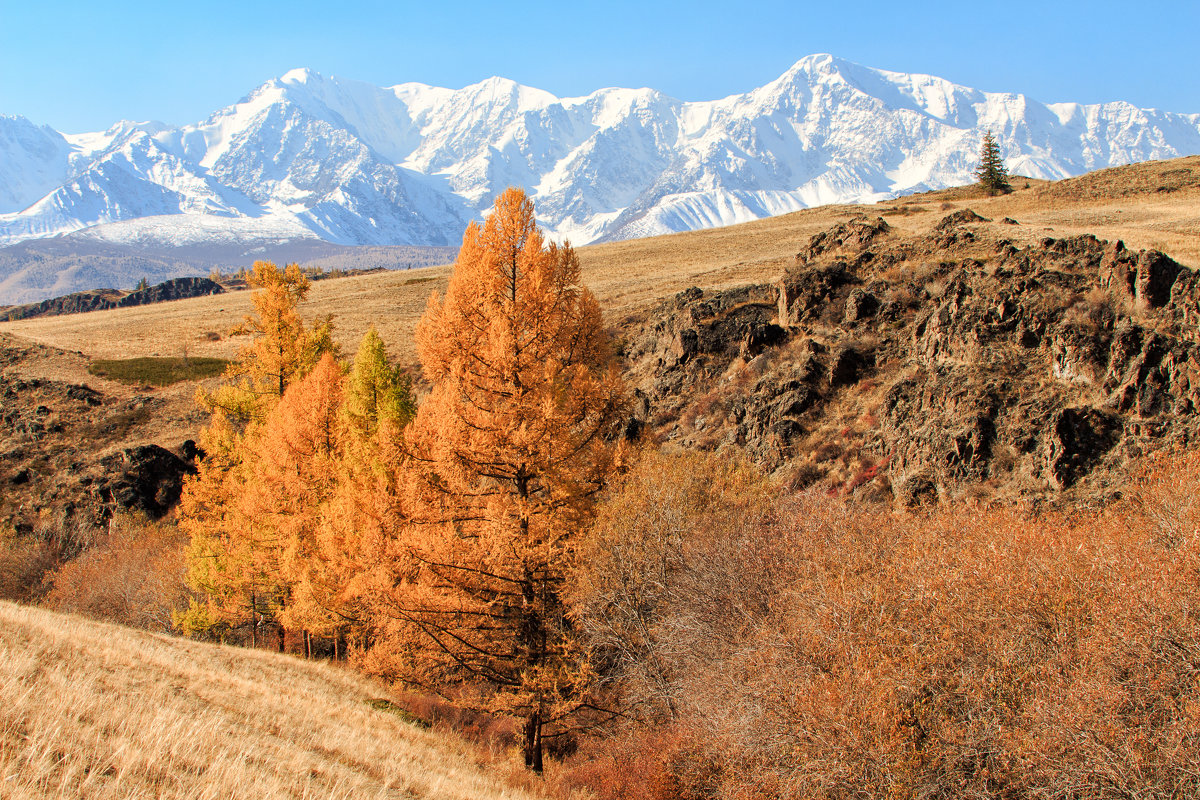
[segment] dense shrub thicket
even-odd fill
[[[612,697],[638,720],[572,763],[571,780],[592,786],[604,797],[1186,797],[1200,794],[1200,612],[1195,601],[1200,569],[1199,455],[1157,460],[1132,487],[1126,500],[1096,514],[1027,516],[1010,509],[943,508],[929,514],[897,514],[815,494],[785,497],[748,478],[749,469],[706,456],[651,454],[627,477],[586,542],[577,608]]]

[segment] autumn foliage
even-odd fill
[[[373,330],[367,334],[348,377],[329,346],[327,322],[313,331],[304,328],[296,308],[307,288],[307,280],[293,264],[283,274],[261,261],[256,267],[258,316],[251,320],[259,335],[246,349],[224,386],[204,398],[214,415],[202,441],[207,452],[196,477],[186,483],[180,507],[181,524],[190,536],[188,572],[190,586],[200,595],[177,619],[186,632],[247,639],[254,646],[270,635],[283,650],[290,630],[297,632],[309,652],[313,636],[324,638],[335,653],[361,628],[349,583],[364,567],[347,531],[338,528],[340,502],[346,487],[374,458],[373,436],[381,418],[397,425],[411,414],[408,378],[388,362],[383,345]]]
[[[1136,483],[1127,500],[1086,518],[960,508],[915,515],[852,506],[845,500],[812,493],[789,497],[760,488],[733,494],[706,490],[744,469],[704,455],[651,456],[631,473],[583,547],[579,598],[596,655],[609,663],[610,691],[630,709],[643,709],[641,725],[617,734],[621,752],[602,747],[573,766],[577,777],[606,797],[620,796],[621,775],[644,772],[652,797],[1188,797],[1200,792],[1200,622],[1193,599],[1200,574],[1200,513],[1190,498],[1200,486],[1200,456],[1194,454],[1159,463]]]
[[[180,524],[189,535],[188,578],[199,597],[177,621],[192,632],[350,657],[362,668],[469,709],[512,719],[526,766],[541,773],[544,750],[568,754],[551,790],[584,788],[601,798],[1015,798],[1190,797],[1200,795],[1200,502],[1200,454],[1177,454],[1154,461],[1104,510],[1076,513],[953,506],[912,513],[779,486],[737,456],[630,449],[621,436],[625,399],[594,297],[582,286],[574,250],[544,241],[524,193],[508,190],[485,223],[468,228],[446,295],[433,295],[418,330],[418,350],[429,393],[416,405],[407,375],[390,363],[378,334],[368,332],[352,364],[342,364],[296,314],[304,283],[263,267],[256,339],[225,387],[207,398],[213,413],[199,474],[185,488]],[[304,346],[269,341],[275,331]],[[86,571],[62,581],[79,588]]]
[[[407,461],[402,486],[409,524],[390,552],[398,579],[375,601],[384,621],[371,664],[416,685],[453,694],[459,701],[524,720],[526,765],[541,772],[544,728],[556,735],[564,718],[580,709],[591,675],[572,630],[563,592],[576,538],[590,522],[598,495],[621,455],[614,441],[624,403],[623,386],[612,364],[596,298],[581,285],[577,258],[571,247],[545,243],[534,221],[532,202],[518,189],[501,194],[486,224],[469,226],[445,298],[434,295],[416,333],[421,364],[433,387],[403,435]]]
[[[271,262],[259,261],[254,263],[247,282],[256,290],[251,298],[255,314],[247,316],[237,332],[252,336],[251,341],[225,372],[226,380],[215,393],[201,392],[198,399],[208,410],[241,423],[262,418],[280,399],[289,385],[313,367],[323,352],[333,350],[330,319],[321,320],[311,327],[305,326],[297,309],[307,295],[311,283],[296,263],[281,270]]]
[[[431,393],[417,409],[407,376],[389,363],[374,329],[366,335],[348,375],[316,333],[304,329],[296,308],[308,287],[299,269],[255,265],[257,315],[247,322],[258,335],[221,389],[203,398],[214,414],[204,442],[210,455],[185,490],[180,513],[190,536],[189,581],[202,598],[178,618],[186,631],[243,636],[256,645],[268,631],[283,650],[290,631],[328,639],[334,648],[353,646],[366,667],[474,708],[522,720],[526,765],[541,772],[545,738],[563,734],[565,718],[586,708],[594,675],[578,643],[564,591],[577,537],[590,523],[600,493],[622,457],[618,434],[625,401],[596,300],[580,283],[579,262],[570,246],[546,243],[535,224],[532,203],[517,189],[502,194],[486,224],[469,226],[445,298],[434,295],[418,330],[418,350]]]

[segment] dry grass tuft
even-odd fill
[[[473,763],[471,750],[450,735],[421,729],[371,704],[383,692],[373,683],[339,667],[266,653],[174,639],[32,608],[0,602],[0,797],[27,798],[415,798],[521,798],[537,796],[505,785]]]

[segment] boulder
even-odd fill
[[[892,229],[880,216],[872,220],[864,215],[859,215],[844,223],[840,223],[825,231],[813,235],[806,247],[796,254],[797,265],[805,265],[822,254],[841,249],[852,252],[861,252],[873,244],[880,237],[888,233]]]
[[[153,518],[159,518],[168,512],[179,500],[184,476],[196,472],[195,465],[159,446],[153,444],[124,449],[102,460],[101,464],[107,468],[107,477],[94,486],[93,492],[110,507],[142,512]]]
[[[1046,438],[1046,477],[1052,485],[1059,489],[1069,488],[1096,465],[1105,454],[1114,447],[1123,432],[1120,418],[1107,412],[1087,407],[1062,409],[1051,421]]]
[[[873,316],[880,309],[880,302],[874,294],[860,288],[855,288],[850,291],[847,297],[842,324],[852,324]]]
[[[971,209],[962,209],[942,218],[934,227],[935,231],[943,232],[962,225],[989,222],[990,220],[979,215]]]
[[[819,267],[806,267],[790,270],[777,282],[778,298],[778,324],[785,327],[796,327],[820,317],[828,315],[838,296],[848,295],[849,287],[860,281],[845,262],[838,261],[831,265]],[[844,312],[836,316],[840,319],[844,317]]]
[[[1175,261],[1157,250],[1148,250],[1139,254],[1137,259],[1134,282],[1134,293],[1135,301],[1141,310],[1162,308],[1171,297],[1171,290],[1177,278],[1185,268]]]

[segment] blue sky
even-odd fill
[[[768,83],[806,53],[829,52],[865,65],[899,71],[932,73],[983,90],[1021,92],[1043,102],[1123,100],[1173,111],[1200,112],[1200,0],[941,2],[910,0],[811,3],[775,0],[674,3],[615,1],[606,3],[530,2],[478,4],[299,0],[285,4],[225,0],[109,3],[0,0],[0,113],[19,114],[69,133],[103,129],[119,119],[156,119],[176,125],[197,121],[295,66],[381,85],[415,81],[457,88],[496,74],[564,96],[584,94],[604,86],[651,86],[683,100],[713,99]]]

